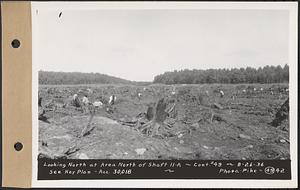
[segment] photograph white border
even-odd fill
[[[235,187],[244,188],[294,188],[298,186],[297,145],[297,117],[298,77],[297,73],[298,69],[297,51],[298,53],[298,28],[297,24],[298,10],[298,6],[297,2],[31,2],[32,22],[32,100],[32,159],[32,187],[95,187],[118,188],[139,188],[143,187],[162,188],[214,188],[231,188]],[[290,143],[291,166],[292,180],[230,180],[226,179],[222,180],[206,180],[202,179],[196,180],[158,180],[154,179],[144,180],[130,180],[132,179],[121,180],[37,180],[37,166],[38,144],[38,106],[36,102],[38,102],[38,63],[39,47],[36,38],[38,34],[36,23],[36,15],[34,14],[36,9],[43,10],[53,10],[57,11],[66,10],[90,10],[113,9],[215,9],[228,9],[232,10],[237,9],[259,10],[257,9],[270,10],[289,10],[289,56],[290,78],[289,86],[290,92]]]

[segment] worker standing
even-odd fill
[[[72,104],[76,107],[81,107],[80,101],[77,94],[74,94],[73,97]]]
[[[82,100],[82,101],[84,105],[88,105],[89,103],[89,99],[88,101],[87,95],[84,95],[83,99]]]
[[[111,95],[109,99],[109,103],[110,105],[114,105],[114,104],[116,100],[116,96],[115,95]]]
[[[225,93],[221,90],[219,91],[220,93],[220,97],[223,98],[224,94]]]
[[[138,95],[138,99],[141,100],[142,95],[143,94],[139,92]]]

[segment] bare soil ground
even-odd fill
[[[214,85],[178,85],[174,86],[164,85],[136,86],[114,85],[39,86],[39,97],[42,97],[42,107],[38,107],[41,113],[43,109],[45,119],[39,121],[39,157],[90,159],[197,159],[201,160],[210,159],[218,160],[237,159],[253,160],[264,159],[289,159],[289,120],[285,118],[273,121],[282,114],[277,113],[288,98],[288,84]],[[148,123],[144,116],[149,105],[154,105],[162,96],[168,101],[167,108],[175,104],[173,111],[165,121],[168,127],[168,134],[152,136],[141,132],[135,125]],[[70,104],[72,97],[76,92],[81,99],[85,93],[91,102],[102,100],[105,105],[101,108],[97,108],[92,119],[91,114],[87,109],[77,108]],[[106,105],[111,94],[116,94],[117,100],[113,106]],[[87,134],[81,136],[82,130],[89,124]],[[219,90],[224,91],[224,97],[220,97]],[[143,95],[138,99],[138,93]],[[175,94],[171,94],[174,89]]]

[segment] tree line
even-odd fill
[[[234,84],[239,83],[282,83],[289,82],[289,67],[287,64],[283,67],[279,66],[266,66],[262,68],[261,67],[257,69],[249,67],[245,68],[224,69],[192,70],[188,70],[188,69],[170,72],[166,72],[162,74],[158,75],[154,77],[153,83],[174,84],[185,84],[226,83],[230,83]],[[61,85],[63,84],[67,85],[86,84],[120,84],[143,85],[147,85],[153,82],[139,82],[127,80],[120,78],[104,74],[96,73],[67,72],[39,71],[39,84]]]
[[[129,84],[133,83],[131,81],[115,77],[103,74],[95,73],[91,73],[71,72],[61,72],[43,71],[39,71],[39,84],[58,85],[65,84],[69,84],[73,85],[78,84]]]
[[[282,83],[289,82],[289,67],[287,64],[283,67],[279,66],[270,66],[260,67],[256,69],[251,67],[244,68],[224,69],[217,69],[199,70],[193,69],[195,70],[188,70],[188,69],[170,72],[166,72],[162,74],[158,75],[154,77],[154,83],[173,84],[188,84],[221,83],[229,83],[233,84],[240,83]]]
[[[96,73],[92,73],[70,72],[63,72],[43,71],[39,71],[38,80],[40,85],[68,85],[89,84],[121,84],[134,85],[143,86],[147,85],[152,84],[152,82],[142,81],[132,81],[112,76],[104,74]]]

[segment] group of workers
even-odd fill
[[[90,102],[88,98],[88,95],[86,94],[82,97],[81,102],[78,95],[79,94],[74,94],[72,100],[72,105],[74,105],[76,107],[81,107],[82,105],[86,106],[89,105],[93,105],[95,107],[101,107],[103,106],[103,102],[100,101]],[[108,105],[114,105],[117,99],[116,95],[112,94],[109,98],[108,103]],[[136,97],[139,99],[137,100],[141,100],[142,96],[143,96],[142,92],[137,92]],[[92,90],[88,89],[88,93],[92,93]],[[145,88],[142,90],[146,91],[147,89]]]
[[[92,105],[97,108],[101,108],[103,105],[104,104],[100,101],[90,102],[87,96],[88,95],[84,95],[82,99],[82,100],[81,102],[78,95],[76,94],[74,94],[72,100],[72,104],[76,107],[81,107],[83,105],[85,106]],[[109,105],[113,105],[114,104],[116,100],[116,96],[115,95],[111,95],[109,99]],[[82,102],[82,105],[81,103]]]

